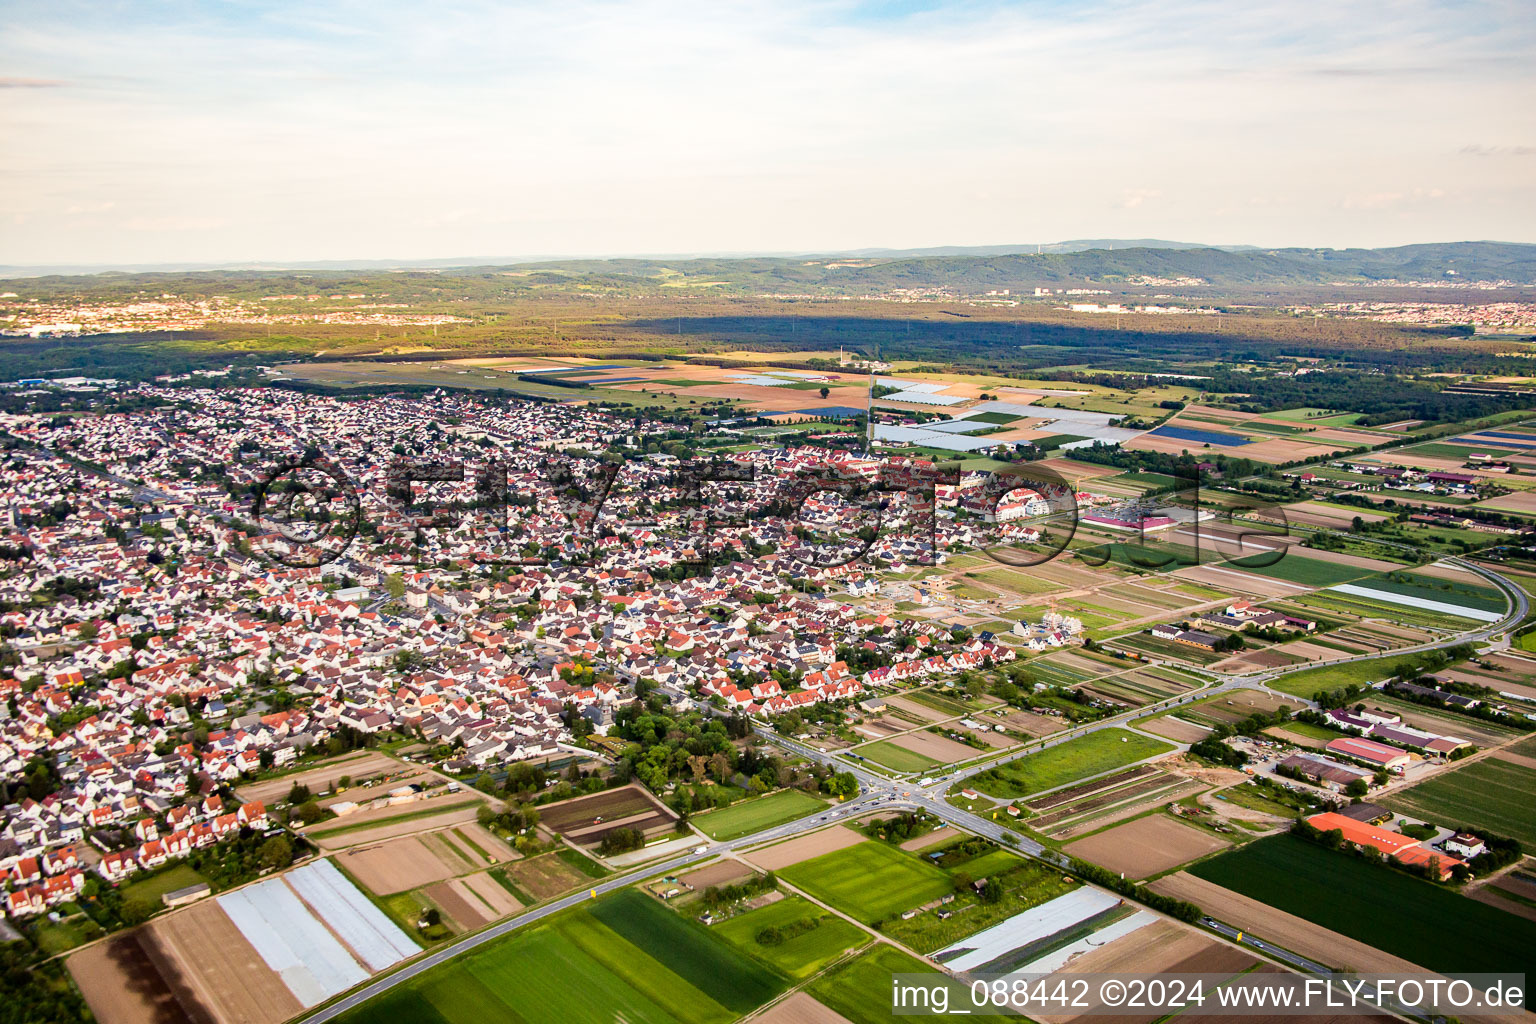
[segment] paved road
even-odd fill
[[[925,810],[944,822],[1063,868],[1068,858],[999,823],[948,804],[943,795],[955,783],[994,766],[1125,721],[1220,692],[1258,686],[1286,674],[1327,664],[1334,665],[1383,657],[1373,654],[1239,675],[1212,673],[1218,684],[1063,732],[1044,741],[938,778],[927,786],[879,775],[837,754],[821,751],[758,724],[755,731],[789,751],[852,774],[860,782],[861,796],[826,812],[723,843],[702,843],[697,851],[616,874],[595,884],[591,889],[534,908],[412,962],[392,974],[377,979],[305,1018],[306,1024],[327,1022],[394,987],[443,963],[565,909],[649,877],[673,872],[726,852],[783,839],[876,809],[904,807]],[[1466,642],[1483,642],[1506,631],[1530,612],[1525,592],[1495,572],[1459,559],[1446,560],[1489,581],[1506,595],[1511,608],[1504,618],[1476,630],[1390,653],[1409,654],[1445,648]],[[1217,933],[1312,975],[1331,973],[1327,967],[1256,938],[1231,925],[1209,919],[1203,923]]]
[[[1205,916],[1202,920],[1202,925],[1238,944],[1252,947],[1275,959],[1279,960],[1308,973],[1323,975],[1332,974],[1331,970],[1326,966],[1266,942],[1230,925]]]

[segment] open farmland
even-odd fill
[[[501,869],[514,884],[537,900],[548,899],[587,884],[592,877],[571,863],[562,853],[570,853],[574,851],[564,850],[514,862]]]
[[[392,894],[483,868],[516,856],[498,839],[474,823],[459,828],[387,840],[382,843],[351,847],[337,855],[337,862],[369,890],[379,895]]]
[[[768,963],[792,979],[802,980],[811,976],[848,951],[864,945],[870,940],[868,934],[841,918],[798,896],[791,896],[761,908],[731,918],[713,927],[712,932],[751,956]],[[793,937],[763,944],[757,939],[766,929],[776,929]]]
[[[1030,827],[1052,838],[1061,839],[1072,834],[1092,830],[1122,819],[1136,816],[1153,807],[1170,802],[1200,789],[1200,785],[1178,775],[1162,771],[1149,765],[1142,765],[1130,770],[1051,792],[1029,803],[1029,808],[1036,813],[1029,821]]]
[[[1212,917],[1326,965],[1358,972],[1415,973],[1422,969],[1417,965],[1328,928],[1198,877],[1188,871],[1181,871],[1150,883],[1149,888],[1161,894],[1194,903]]]
[[[745,856],[753,864],[765,870],[778,871],[790,866],[865,842],[867,838],[854,830],[836,825],[752,851]]]
[[[948,875],[924,860],[879,842],[867,841],[781,869],[778,874],[798,888],[867,924],[875,924],[910,908],[937,898],[950,891],[952,884]]]
[[[899,744],[892,740],[882,740],[857,748],[856,753],[860,756],[898,772],[908,773],[924,771],[942,763]]]
[[[993,796],[1009,798],[1029,795],[1174,750],[1174,745],[1116,728],[1106,728],[992,768],[973,777],[973,788]]]
[[[1409,789],[1399,791],[1381,800],[1385,805],[1395,810],[1450,827],[1461,825],[1486,829],[1494,834],[1519,840],[1527,849],[1536,848],[1536,769],[1490,756],[1443,773]]]
[[[944,736],[928,731],[907,733],[893,738],[890,742],[898,746],[941,763],[949,764],[974,758],[980,753],[977,749]]]
[[[547,919],[419,975],[341,1018],[349,1024],[398,1024],[403,1021],[425,1021],[443,1024],[480,1024],[485,1021],[529,1022],[554,1019],[582,1024],[610,1024],[618,1018],[636,1024],[724,1024],[775,995],[783,986],[783,980],[693,924],[631,889]]]
[[[417,772],[416,768],[402,765],[391,757],[375,752],[357,752],[325,761],[303,770],[237,787],[236,794],[242,802],[259,801],[270,804],[286,798],[295,784],[302,784],[317,794],[333,790],[342,778],[350,778],[354,789],[361,783],[372,779]],[[375,788],[366,792],[370,795],[381,795],[384,790]],[[365,798],[354,793],[348,797],[360,800]]]
[[[712,839],[727,840],[750,834],[824,810],[827,805],[823,800],[798,790],[785,790],[751,800],[739,802],[728,807],[699,815],[690,819],[690,823]]]
[[[476,821],[477,811],[482,802],[478,797],[465,800],[449,800],[431,799],[358,812],[338,820],[323,822],[321,827],[304,830],[305,836],[323,850],[332,851],[456,825],[472,824]]]
[[[539,808],[541,824],[580,845],[589,846],[596,845],[609,833],[619,828],[632,828],[648,833],[671,827],[677,816],[637,784],[545,805]]]
[[[795,991],[753,1019],[756,1024],[848,1024],[848,1019],[819,1002],[804,991]]]
[[[1180,823],[1166,814],[1159,813],[1143,817],[1078,840],[1063,847],[1064,852],[1134,879],[1141,879],[1168,871],[1190,861],[1225,848],[1230,844],[1205,832]]]
[[[1432,970],[1444,972],[1503,971],[1527,973],[1536,971],[1536,924],[1420,879],[1285,834],[1258,840],[1196,865],[1188,873],[1348,936]],[[1485,940],[1491,935],[1501,936],[1496,945]],[[1423,928],[1424,921],[1435,921],[1434,929]]]
[[[427,899],[444,910],[459,929],[469,931],[510,915],[521,908],[522,904],[486,871],[437,883],[423,890]]]
[[[174,985],[156,965],[155,958],[144,944],[146,939],[153,941],[148,929],[141,929],[107,938],[75,953],[67,961],[70,974],[99,1024],[212,1024],[217,1019],[184,985]],[[301,1009],[294,1003],[291,1012]]]
[[[206,900],[155,920],[147,927],[148,937],[141,940],[160,974],[177,992],[194,993],[222,1024],[272,1024],[298,1013],[304,1006],[276,970],[271,968],[215,900]]]
[[[889,1024],[892,1019],[891,988],[892,974],[933,974],[935,983],[943,982],[946,977],[923,961],[918,960],[889,945],[879,944],[854,959],[840,965],[810,983],[806,992],[853,1024]],[[965,1019],[999,1024],[1020,1021],[1018,1016],[969,1014]],[[953,1006],[963,1006],[960,982],[951,982],[956,993],[951,1002]]]

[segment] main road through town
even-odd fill
[[[1271,669],[1244,675],[1211,674],[1215,685],[1064,732],[1045,741],[921,783],[888,778],[834,753],[823,751],[758,725],[757,732],[790,752],[853,774],[861,786],[860,796],[827,811],[729,841],[712,843],[702,839],[690,853],[643,865],[609,877],[580,892],[538,906],[420,958],[345,995],[304,1018],[307,1024],[322,1024],[423,973],[526,926],[601,895],[732,851],[778,841],[877,809],[900,807],[924,810],[951,825],[992,840],[1061,868],[1068,859],[1002,824],[949,804],[943,795],[958,782],[988,768],[1086,734],[1186,702],[1230,690],[1259,687],[1280,676],[1312,668],[1441,649],[1464,643],[1482,643],[1508,631],[1530,612],[1525,591],[1496,572],[1460,559],[1444,560],[1478,575],[1505,593],[1510,605],[1504,617],[1481,628],[1395,651]],[[1321,965],[1241,932],[1234,926],[1206,919],[1205,926],[1307,973],[1328,973]]]

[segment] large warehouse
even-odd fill
[[[1410,756],[1401,749],[1367,739],[1355,737],[1346,737],[1330,741],[1326,748],[1329,752],[1353,758],[1392,771],[1401,771],[1411,760]]]

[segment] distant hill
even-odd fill
[[[1421,244],[1381,249],[1333,249],[1194,246],[1156,240],[1078,240],[1021,251],[1015,246],[783,256],[585,259],[450,266],[449,261],[391,264],[381,261],[349,270],[334,262],[289,267],[201,268],[162,272],[14,278],[13,290],[69,289],[126,294],[140,287],[164,287],[185,295],[206,287],[238,295],[240,286],[284,292],[360,286],[388,272],[390,290],[403,298],[440,292],[444,288],[507,297],[524,290],[565,286],[598,292],[680,294],[677,288],[695,282],[717,294],[881,295],[900,289],[949,291],[963,296],[1007,289],[1018,295],[1036,287],[1089,287],[1140,294],[1163,292],[1241,294],[1300,287],[1383,282],[1505,282],[1536,287],[1536,245],[1487,241]]]

